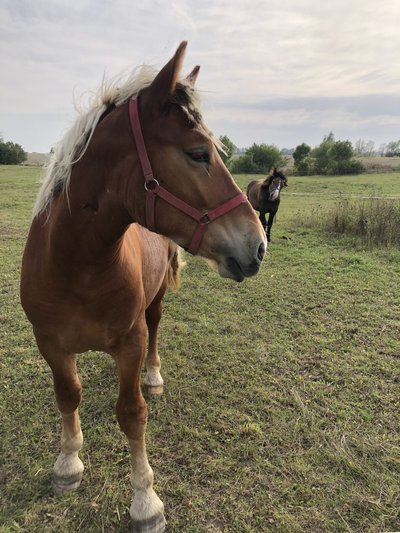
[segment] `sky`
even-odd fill
[[[160,68],[169,60],[182,40],[189,41],[182,74],[187,75],[196,64],[201,66],[197,86],[202,96],[205,121],[216,135],[226,135],[239,147],[247,147],[254,143],[274,144],[280,148],[293,148],[304,141],[314,147],[332,130],[338,140],[373,140],[377,149],[381,144],[400,139],[400,0],[247,0],[78,0],[0,0],[0,133],[3,139],[21,144],[27,152],[48,152],[75,120],[74,99],[83,103],[88,94],[98,87],[104,75],[111,76],[144,63]]]

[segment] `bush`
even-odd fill
[[[252,157],[246,154],[231,161],[229,167],[231,172],[239,174],[244,173],[249,173],[254,174],[258,173],[257,167],[253,161]]]
[[[347,161],[343,161],[338,165],[339,174],[357,174],[361,173],[365,171],[365,168],[363,164],[360,160],[354,158],[352,159]]]
[[[317,174],[324,175],[347,174],[356,174],[365,171],[363,164],[358,160],[354,158],[354,152],[353,147],[350,141],[335,141],[332,132],[316,147],[312,150],[304,143],[296,147],[293,156],[295,160],[295,168],[300,175],[308,175]]]
[[[269,172],[274,167],[278,167],[285,163],[285,158],[277,147],[273,145],[259,144],[260,145],[254,143],[251,147],[246,150],[245,155],[233,160],[230,166],[230,170],[234,173],[242,173],[265,174]]]
[[[360,201],[343,199],[338,201],[329,211],[315,210],[299,221],[305,227],[316,227],[330,233],[358,238],[361,242],[369,248],[380,246],[394,246],[400,248],[400,234],[398,230],[400,223],[400,205],[398,200],[379,198],[371,198]],[[295,223],[299,223],[298,218]]]
[[[313,161],[311,157],[307,156],[299,161],[295,164],[295,167],[299,175],[306,176],[304,175],[309,175],[313,174]]]

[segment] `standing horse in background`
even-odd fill
[[[104,351],[115,359],[119,380],[119,394],[116,409],[118,423],[128,439],[131,453],[131,480],[134,492],[130,513],[134,532],[159,533],[165,530],[163,504],[153,489],[153,473],[147,458],[145,442],[147,407],[141,391],[140,376],[146,353],[146,338],[149,333],[146,383],[158,393],[162,385],[157,347],[157,329],[161,314],[161,301],[168,284],[177,282],[178,272],[177,245],[208,259],[223,277],[239,281],[258,272],[265,250],[265,234],[253,210],[224,165],[216,148],[217,142],[203,121],[194,85],[199,70],[197,66],[185,80],[178,81],[186,45],[183,41],[173,57],[157,75],[146,67],[136,71],[125,81],[102,87],[90,109],[80,117],[58,146],[38,196],[23,259],[21,281],[21,302],[33,329],[39,350],[52,370],[56,399],[62,418],[61,451],[53,469],[53,486],[57,493],[79,487],[84,467],[78,456],[83,441],[78,412],[82,389],[76,366],[76,354],[91,350]]]
[[[282,188],[288,185],[287,179],[283,173],[274,168],[272,175],[264,180],[255,180],[249,183],[247,187],[247,196],[250,203],[254,209],[260,212],[260,220],[263,227],[266,232],[268,242],[271,240],[271,228],[280,204],[280,193]],[[266,221],[265,213],[269,213],[268,224]]]

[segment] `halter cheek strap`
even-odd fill
[[[210,211],[202,212],[191,206],[181,199],[177,197],[161,186],[154,176],[148,156],[141,128],[138,110],[138,103],[137,99],[131,99],[129,103],[129,113],[131,126],[135,141],[137,151],[145,181],[144,185],[146,192],[146,227],[152,231],[156,231],[155,222],[155,210],[157,197],[162,198],[166,202],[185,214],[197,222],[197,226],[188,247],[188,252],[194,255],[197,253],[199,248],[208,224],[235,208],[243,203],[247,203],[247,198],[244,193],[240,193],[231,199]]]

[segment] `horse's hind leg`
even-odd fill
[[[160,373],[161,363],[158,351],[158,328],[162,315],[162,300],[167,288],[166,282],[165,281],[160,290],[146,311],[146,320],[149,336],[148,351],[146,359],[146,374],[144,379],[144,383],[147,387],[148,392],[151,394],[163,394],[163,379]]]
[[[38,341],[39,349],[49,365],[53,373],[54,387],[57,403],[62,416],[61,451],[54,465],[52,483],[55,492],[60,493],[77,488],[81,482],[84,466],[78,455],[83,443],[83,439],[78,412],[78,407],[81,400],[81,384],[76,369],[76,355],[68,354],[56,349],[46,341]]]

